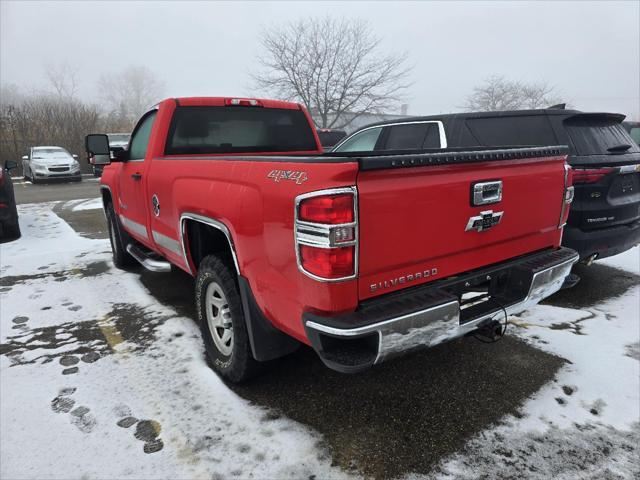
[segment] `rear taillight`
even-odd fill
[[[337,194],[335,195],[326,195],[304,199],[299,203],[298,218],[299,220],[324,224],[337,224],[352,223],[354,220],[354,213],[353,208],[354,200],[354,196],[350,194]]]
[[[301,264],[306,271],[318,277],[325,279],[334,279],[352,276],[354,272],[354,247],[328,248],[319,248],[301,244],[299,254]]]
[[[326,281],[337,281],[355,278],[357,274],[357,244],[358,240],[357,223],[357,193],[355,186],[314,192],[301,195],[296,198],[295,222],[296,255],[300,271],[317,280]]]
[[[605,176],[614,171],[615,169],[611,167],[604,167],[606,168],[590,169],[573,169],[573,184],[586,184],[598,182],[600,180]]]
[[[575,177],[575,171],[569,165],[565,164],[565,173],[563,195],[561,210],[560,221],[559,219],[558,229],[561,229],[565,226],[568,219],[570,208],[571,203],[573,202],[575,190],[572,184]]]

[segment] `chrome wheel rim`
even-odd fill
[[[230,356],[233,348],[233,330],[230,309],[225,295],[220,285],[216,282],[211,282],[207,287],[205,295],[205,304],[207,321],[208,327],[214,343],[218,350],[225,356]]]

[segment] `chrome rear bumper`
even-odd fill
[[[467,334],[490,322],[504,320],[504,310],[509,315],[520,313],[561,289],[564,281],[579,256],[574,250],[562,249],[534,255],[459,277],[452,281],[416,288],[413,292],[376,300],[362,307],[356,312],[338,317],[323,317],[305,313],[304,320],[307,336],[324,362],[330,367],[343,372],[358,371],[391,358],[420,348],[431,347]],[[496,275],[502,275],[515,285],[503,285],[501,291],[490,297],[485,306],[473,313],[471,318],[461,310],[460,297],[455,293],[464,285]]]

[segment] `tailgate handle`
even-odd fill
[[[502,199],[502,183],[501,179],[496,181],[479,182],[472,185],[472,199],[471,197],[472,206],[476,206],[492,204],[500,202]]]

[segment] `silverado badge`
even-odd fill
[[[504,211],[494,213],[491,209],[486,211],[482,211],[479,215],[470,217],[466,226],[465,231],[475,230],[479,232],[489,229],[501,222]]]
[[[298,171],[276,170],[272,170],[267,177],[273,179],[277,184],[281,180],[288,180],[293,181],[297,184],[301,184],[308,180],[307,172],[303,171]]]

